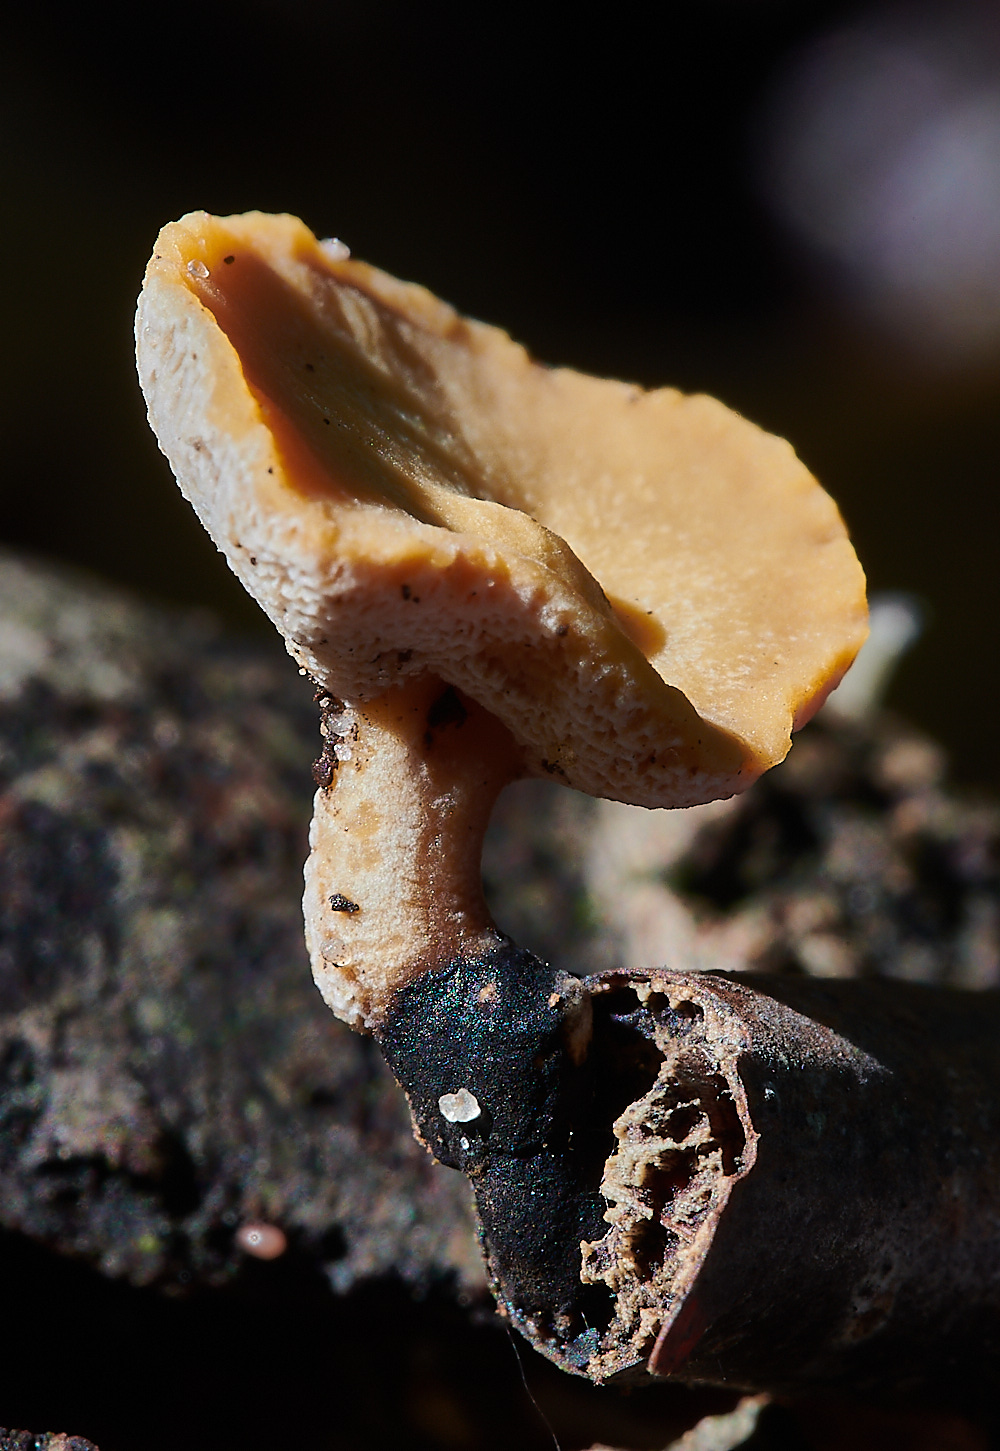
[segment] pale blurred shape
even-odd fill
[[[840,684],[829,696],[823,708],[823,714],[845,721],[859,722],[866,718],[880,705],[892,675],[904,654],[916,643],[922,631],[923,612],[918,602],[911,596],[887,593],[874,596],[870,604],[870,634],[852,666]]]
[[[697,1425],[669,1445],[664,1451],[736,1451],[743,1446],[755,1431],[761,1412],[771,1399],[768,1395],[743,1396],[734,1410],[724,1414],[704,1416]]]
[[[689,1430],[678,1439],[671,1441],[664,1451],[738,1451],[755,1431],[760,1414],[770,1400],[768,1395],[743,1396],[735,1408],[728,1413],[704,1416]],[[623,1451],[602,1443],[594,1443],[589,1451]]]
[[[1000,349],[1000,50],[995,9],[957,7],[890,9],[825,37],[794,59],[771,96],[762,154],[764,187],[776,212],[810,249],[839,265],[852,299],[887,323],[913,350],[952,364]]]

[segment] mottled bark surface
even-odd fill
[[[441,1447],[545,1446],[552,1441],[523,1390],[515,1354],[486,1307],[465,1182],[413,1143],[406,1108],[372,1044],[341,1029],[317,998],[306,967],[299,903],[316,736],[312,690],[275,649],[228,640],[208,622],[141,607],[95,585],[8,558],[0,567],[0,1247],[7,1316],[20,1328],[0,1374],[0,1415],[24,1426],[70,1426],[108,1451],[287,1444]],[[527,782],[502,801],[486,857],[486,879],[500,925],[559,967],[745,968],[820,976],[891,975],[981,988],[998,979],[998,813],[948,793],[935,747],[882,718],[855,731],[811,726],[780,769],[742,800],[685,813],[641,813]],[[559,1374],[525,1350],[527,1374],[565,1446],[661,1447],[695,1421],[704,1403],[682,1389],[620,1398]],[[272,1262],[248,1254],[238,1231],[252,1221],[280,1227],[289,1248]],[[826,1413],[794,1422],[802,1446],[827,1447],[817,1428],[835,1423]],[[758,1446],[791,1445],[787,1424],[774,1437]],[[842,1446],[864,1442],[855,1422]]]
[[[48,1433],[36,1434],[29,1432],[0,1428],[0,1451],[99,1451],[93,1443],[80,1437],[58,1433]]]
[[[4,1185],[0,1224],[83,1258],[109,1276],[168,1289],[225,1282],[242,1258],[233,1235],[243,1221],[272,1221],[344,1291],[361,1278],[391,1272],[416,1285],[449,1271],[468,1288],[481,1284],[464,1184],[436,1169],[412,1139],[405,1109],[370,1042],[345,1032],[322,1005],[308,975],[299,907],[315,729],[311,693],[279,651],[240,648],[197,620],[178,620],[8,564],[0,576],[3,658],[0,669],[0,771],[3,781],[0,928],[0,1170]]]

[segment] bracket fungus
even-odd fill
[[[536,364],[501,330],[462,318],[432,295],[349,258],[289,216],[193,214],[162,230],[146,274],[136,325],[138,364],[152,425],[184,492],[237,575],[274,622],[301,669],[316,682],[323,736],[305,891],[306,932],[316,982],[335,1014],[376,1036],[408,1095],[418,1134],[441,1162],[465,1169],[473,1184],[496,1293],[517,1325],[558,1363],[603,1380],[677,1367],[690,1281],[724,1200],[750,1165],[752,1140],[720,1008],[712,1033],[677,1047],[704,1006],[693,988],[655,988],[662,1012],[649,1020],[647,997],[622,1014],[619,984],[560,976],[495,929],[479,880],[482,838],[498,791],[517,776],[547,775],[587,792],[650,807],[687,806],[741,791],[787,753],[791,730],[809,718],[848,667],[867,631],[863,576],[835,506],[788,447],[712,399],[606,381]],[[656,1273],[650,1240],[621,1226],[653,1215],[654,1177],[688,1197],[661,1223]],[[631,1106],[646,1101],[663,1075],[655,1169]],[[662,1270],[671,1243],[687,1256],[677,1273]]]

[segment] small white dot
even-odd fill
[[[206,279],[210,276],[210,272],[205,263],[199,260],[192,260],[187,263],[187,270],[191,275],[200,279]]]
[[[349,259],[351,255],[350,247],[339,238],[331,237],[320,241],[319,246],[329,260],[334,261],[344,261]]]

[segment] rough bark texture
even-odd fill
[[[139,606],[93,583],[6,558],[0,566],[0,1224],[6,1324],[17,1327],[0,1374],[0,1411],[22,1425],[70,1425],[110,1451],[274,1446],[546,1447],[552,1440],[523,1390],[513,1349],[493,1321],[469,1325],[483,1285],[464,1180],[413,1144],[405,1105],[372,1044],[339,1028],[308,982],[299,905],[316,731],[311,689],[275,649],[229,640],[208,622]],[[882,717],[854,731],[811,725],[784,766],[739,801],[685,813],[642,814],[529,782],[502,801],[487,853],[486,878],[499,923],[560,969],[705,966],[839,976],[888,975],[989,987],[998,977],[998,812],[948,793],[935,747]],[[657,1449],[728,1398],[669,1387],[624,1398],[559,1373],[525,1350],[526,1375],[567,1451],[595,1443]],[[875,1441],[843,1403],[767,1409],[752,1443],[758,1447],[986,1446],[966,1422],[937,1422],[883,1418]],[[290,1248],[269,1264],[242,1251],[237,1231],[251,1219],[280,1225]]]
[[[312,688],[275,646],[230,640],[210,622],[142,606],[89,580],[9,557],[0,560],[0,1276],[5,1292],[0,1398],[5,1418],[27,1426],[73,1425],[108,1451],[261,1450],[272,1445],[545,1448],[552,1440],[524,1385],[517,1354],[491,1311],[464,1178],[434,1163],[414,1140],[406,1104],[373,1043],[337,1024],[312,986],[302,938],[301,891],[317,734]],[[535,1363],[525,1370],[570,1447],[628,1434],[653,1448],[720,1399],[671,1394],[624,1405]],[[270,1263],[244,1250],[239,1230],[258,1220],[282,1229],[289,1248]]]
[[[946,784],[946,763],[938,746],[889,715],[878,713],[855,727],[838,725],[822,715],[796,738],[789,758],[743,796],[686,811],[650,813],[531,782],[520,783],[501,798],[484,859],[484,876],[497,921],[513,938],[553,965],[580,973],[661,966],[837,977],[885,977],[978,989],[1000,986],[1000,813],[994,804],[957,795]]]
[[[0,1057],[3,1091],[0,1119],[1,1224],[81,1256],[110,1276],[166,1288],[225,1282],[243,1258],[233,1236],[244,1220],[273,1221],[344,1290],[363,1277],[393,1272],[418,1285],[451,1270],[468,1289],[482,1284],[464,1183],[434,1167],[412,1138],[405,1108],[371,1043],[335,1023],[313,988],[303,947],[300,901],[316,723],[310,692],[281,653],[226,642],[207,622],[171,618],[8,562],[0,575],[4,651],[0,679],[0,880]]]
[[[584,1252],[585,1277],[615,1293],[616,1323],[602,1357],[607,1375],[649,1356],[653,1373],[783,1391],[834,1384],[886,1395],[935,1379],[966,1401],[995,1379],[1000,1361],[1000,1079],[1000,999],[913,985],[764,979],[753,985],[712,975],[661,973],[607,978],[605,1012],[634,1027],[664,1055],[657,1082],[616,1124],[617,1150],[605,1168],[602,1190],[611,1228]]]
[[[80,1437],[58,1433],[47,1433],[37,1434],[25,1431],[11,1430],[0,1428],[0,1451],[98,1451],[97,1447],[91,1442]]]
[[[760,1391],[814,1391],[828,1385],[896,1398],[933,1379],[944,1397],[965,1406],[1000,1373],[1000,996],[917,984],[659,972],[602,974],[565,984],[536,957],[501,940],[491,951],[432,972],[398,994],[377,1035],[406,1092],[421,1136],[439,1161],[464,1170],[473,1186],[495,1292],[518,1329],[560,1366],[600,1382],[641,1383],[650,1375]],[[445,1110],[457,1093],[472,1106],[456,1123]]]

